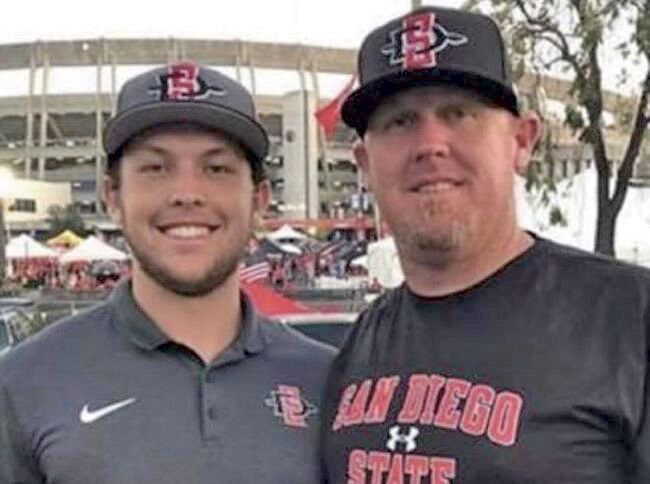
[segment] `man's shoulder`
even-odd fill
[[[300,357],[314,361],[321,360],[324,362],[330,362],[335,356],[337,351],[334,347],[318,341],[303,334],[287,324],[275,321],[263,320],[259,323],[268,336],[270,346],[275,349],[279,350],[279,353],[291,357]]]
[[[536,242],[539,246],[540,259],[545,270],[559,273],[576,280],[591,280],[596,278],[601,282],[608,282],[612,284],[617,282],[638,284],[650,288],[650,268],[637,265],[605,255],[587,251],[558,243],[545,239],[540,239]]]
[[[402,285],[385,291],[370,303],[366,309],[360,314],[356,325],[363,326],[373,324],[377,321],[397,311],[403,301],[403,296],[405,289],[405,284],[403,283]]]
[[[19,344],[0,357],[0,374],[9,375],[16,373],[24,374],[25,372],[36,373],[40,367],[46,368],[52,364],[73,358],[77,358],[80,348],[88,347],[95,340],[100,340],[106,338],[106,324],[111,318],[111,307],[106,303],[101,303],[95,306],[51,324]]]

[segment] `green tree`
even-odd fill
[[[650,0],[468,0],[463,7],[488,12],[503,28],[512,50],[514,72],[521,74],[525,70],[529,72],[569,76],[572,80],[571,92],[572,104],[567,105],[566,122],[578,135],[581,141],[591,146],[597,173],[598,213],[595,244],[596,252],[614,255],[614,237],[617,217],[624,203],[633,169],[641,151],[649,121],[650,69]],[[617,69],[619,84],[634,90],[630,102],[617,108],[616,113],[619,128],[624,131],[625,147],[622,154],[614,159],[605,137],[603,69]],[[611,65],[613,57],[617,65]]]
[[[86,233],[84,222],[76,206],[72,204],[69,204],[64,207],[57,205],[53,205],[48,208],[46,222],[49,226],[48,238],[55,236],[65,230],[70,230],[76,234],[83,237]]]

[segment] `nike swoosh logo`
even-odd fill
[[[92,423],[116,411],[136,402],[136,398],[130,398],[125,400],[117,402],[93,411],[88,409],[88,404],[84,405],[79,416],[81,422],[85,424]]]

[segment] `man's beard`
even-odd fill
[[[446,262],[451,255],[466,243],[468,236],[468,222],[463,214],[452,214],[456,211],[451,207],[447,206],[446,202],[438,203],[434,200],[425,200],[420,206],[420,215],[424,217],[423,223],[419,225],[403,220],[399,222],[393,231],[396,243],[402,252],[408,253],[414,259],[424,263]],[[441,216],[443,220],[434,220]]]
[[[453,253],[457,248],[461,247],[466,239],[467,225],[461,221],[457,220],[451,222],[449,226],[443,231],[428,231],[418,228],[414,230],[410,227],[407,229],[399,228],[393,232],[397,245],[409,254],[413,255],[420,254],[417,258],[431,259],[435,260],[439,258],[445,259],[447,255]]]
[[[146,274],[160,286],[178,295],[186,297],[200,297],[209,293],[223,284],[237,269],[246,252],[247,245],[253,230],[252,225],[244,239],[235,241],[234,249],[220,255],[209,270],[201,279],[195,280],[183,279],[175,275],[152,257],[144,250],[140,250],[137,244],[133,244],[127,230],[123,230],[124,236],[129,244],[133,256],[142,270]]]

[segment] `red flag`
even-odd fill
[[[342,91],[331,101],[327,104],[318,109],[315,113],[316,118],[323,128],[327,137],[329,138],[335,133],[338,120],[340,120],[341,108],[345,100],[352,90],[356,81],[356,73],[346,85]]]
[[[259,281],[268,279],[270,274],[270,265],[268,261],[264,261],[259,263],[248,266],[240,267],[238,271],[238,275],[240,282],[245,283],[251,283]]]

